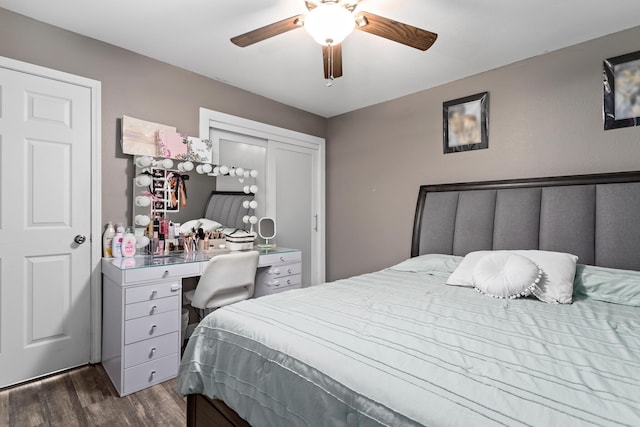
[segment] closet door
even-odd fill
[[[85,87],[0,67],[0,379],[0,388],[60,370],[88,363],[90,358],[90,342],[91,212],[91,91]]]
[[[273,141],[269,141],[268,148],[268,166],[269,192],[268,215],[276,218],[277,235],[275,240],[279,246],[300,249],[302,253],[302,286],[308,286],[318,284],[323,281],[320,255],[321,251],[321,200],[320,161],[319,150],[315,147],[308,147]]]

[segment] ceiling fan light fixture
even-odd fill
[[[353,31],[355,24],[355,18],[349,11],[340,4],[331,2],[333,3],[323,3],[309,12],[304,20],[304,28],[312,37],[317,42],[322,45],[336,45],[340,43]]]

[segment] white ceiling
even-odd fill
[[[343,76],[327,88],[323,77],[321,49],[303,29],[298,29],[245,48],[237,47],[229,41],[231,37],[306,11],[303,0],[107,0],[103,1],[71,0],[0,0],[0,7],[166,62],[269,98],[325,117],[329,117],[426,89],[494,68],[635,26],[640,24],[640,1],[636,0],[420,0],[362,0],[357,8],[437,33],[439,37],[432,47],[424,52],[357,30],[343,42]]]

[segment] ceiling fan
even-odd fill
[[[425,51],[431,47],[437,38],[435,33],[364,11],[355,11],[360,0],[306,0],[305,5],[310,12],[293,16],[232,38],[231,42],[240,47],[245,47],[283,33],[302,27],[322,46],[324,69],[324,76],[330,86],[331,80],[342,76],[342,55],[341,42],[355,29],[379,36],[420,50]]]

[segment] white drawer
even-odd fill
[[[181,301],[178,297],[178,293],[174,293],[172,296],[168,297],[155,299],[136,303],[128,304],[125,307],[125,320],[126,320],[153,315],[179,309]]]
[[[128,368],[143,363],[158,359],[179,351],[179,333],[176,332],[131,344],[125,346],[124,354],[123,367]]]
[[[294,262],[301,261],[301,251],[291,251],[293,252],[278,253],[262,255],[259,258],[259,266],[270,266],[278,264]]]
[[[188,276],[195,276],[200,275],[200,263],[188,263],[186,264],[180,264],[151,267],[125,270],[124,274],[126,283],[163,279],[175,277]]]
[[[278,278],[274,278],[270,280],[258,280],[255,284],[254,297],[256,297],[276,293],[280,291],[280,289],[287,290],[301,287],[301,274]]]
[[[292,264],[278,265],[266,268],[266,275],[270,278],[274,278],[288,276],[297,274],[301,274],[302,265],[300,261]]]
[[[172,311],[155,315],[129,320],[125,322],[124,343],[129,344],[173,332],[178,331],[180,326],[180,315],[178,310]]]
[[[124,394],[128,394],[158,383],[176,376],[178,371],[178,365],[179,361],[178,352],[146,363],[144,363],[124,370]]]
[[[181,281],[175,282],[161,282],[143,286],[129,287],[125,289],[125,304],[128,304],[145,301],[150,301],[174,295],[180,295],[181,291]]]

